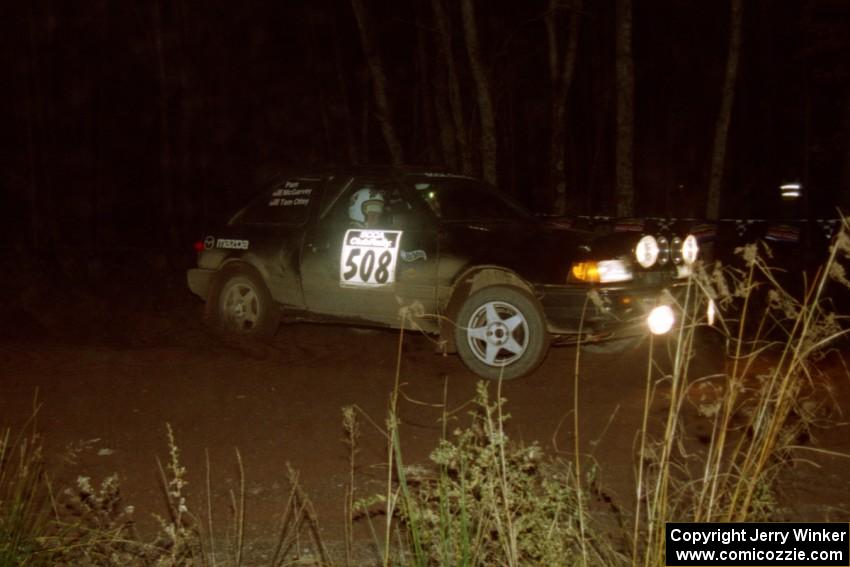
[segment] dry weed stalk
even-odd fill
[[[850,241],[846,219],[830,250],[825,268],[819,271],[813,282],[805,282],[803,295],[799,300],[781,285],[775,271],[768,268],[769,248],[750,245],[738,250],[747,268],[742,271],[715,267],[710,273],[703,270],[691,281],[682,306],[684,313],[699,313],[710,299],[728,316],[737,301],[742,304],[736,324],[728,318],[720,321],[730,352],[731,365],[724,377],[719,396],[703,413],[711,418],[711,434],[705,452],[697,454],[686,451],[683,405],[696,381],[689,376],[689,361],[693,359],[695,331],[705,322],[695,315],[678,333],[670,369],[659,381],[651,376],[661,365],[650,357],[647,375],[645,403],[637,469],[636,513],[632,536],[632,564],[663,565],[664,551],[664,524],[668,521],[755,521],[769,519],[774,511],[773,487],[783,465],[791,461],[791,451],[798,437],[808,428],[822,404],[810,396],[818,387],[816,362],[825,356],[829,345],[850,332],[843,325],[846,319],[828,310],[825,291],[830,280],[847,285],[839,260],[850,257]],[[661,384],[669,396],[669,406],[660,440],[648,433],[650,408]],[[753,376],[766,359],[770,365],[769,371]],[[692,470],[694,463],[699,466],[699,473]]]

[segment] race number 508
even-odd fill
[[[340,282],[343,287],[359,287],[370,288],[391,287],[395,282],[395,272],[400,243],[402,236],[402,231],[349,229],[344,236],[340,257]]]
[[[351,248],[345,261],[345,271],[342,278],[346,281],[357,280],[365,284],[384,285],[389,281],[390,275],[389,268],[393,258],[392,251],[386,250],[378,253],[373,249],[366,249],[365,254],[361,248]]]

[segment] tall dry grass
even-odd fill
[[[664,523],[670,521],[715,522],[762,521],[776,519],[775,487],[778,478],[794,459],[809,428],[829,410],[831,381],[820,372],[818,363],[828,356],[841,356],[834,345],[847,336],[846,317],[833,312],[827,290],[847,283],[841,261],[850,256],[847,220],[830,249],[826,265],[810,280],[805,281],[801,298],[785,290],[778,271],[770,268],[770,249],[762,244],[746,246],[738,251],[745,267],[735,270],[717,265],[702,269],[691,281],[681,309],[690,315],[676,337],[671,364],[659,377],[657,361],[651,357],[646,371],[646,400],[638,453],[635,510],[632,539],[632,564],[664,565]],[[721,373],[708,377],[694,377],[690,371],[699,332],[707,324],[703,315],[709,302],[715,304],[729,362]],[[716,395],[697,409],[711,422],[706,450],[690,451],[684,447],[688,432],[685,410],[696,387],[709,385]],[[660,434],[652,435],[648,422],[652,405],[662,391],[669,403]]]
[[[322,539],[315,510],[293,467],[282,472],[291,487],[272,534],[274,545],[262,562],[274,565],[602,565],[664,565],[664,522],[756,521],[776,517],[775,485],[801,448],[800,441],[829,404],[828,381],[820,374],[818,362],[834,354],[832,346],[848,333],[845,318],[829,309],[829,285],[850,285],[841,263],[850,256],[850,230],[846,221],[830,250],[829,262],[806,285],[799,298],[784,289],[770,264],[768,249],[751,246],[740,250],[743,268],[704,266],[691,279],[679,301],[686,320],[667,341],[650,340],[645,375],[644,409],[635,449],[635,492],[633,504],[614,504],[623,524],[612,534],[610,522],[588,503],[596,481],[579,450],[579,353],[574,370],[574,450],[571,461],[546,455],[538,444],[523,445],[508,438],[510,418],[500,384],[480,384],[465,417],[447,409],[445,385],[440,438],[427,466],[404,461],[403,425],[398,417],[404,331],[399,332],[397,365],[383,428],[372,422],[386,441],[386,473],[383,491],[370,494],[358,486],[358,447],[364,415],[354,407],[344,408],[342,424],[349,456],[346,494],[340,506],[347,520],[341,548],[333,552]],[[234,454],[239,477],[238,490],[228,490],[231,511],[227,520],[213,516],[214,473],[207,459],[201,514],[195,512],[175,433],[167,426],[168,457],[158,465],[167,509],[152,540],[136,533],[130,508],[122,502],[117,477],[109,477],[96,487],[86,476],[54,499],[45,473],[39,437],[30,423],[17,436],[7,429],[0,437],[0,565],[240,565],[258,562],[246,541],[246,474],[239,451]],[[715,306],[719,331],[729,363],[712,376],[696,376],[692,366],[705,328],[707,304]],[[693,444],[693,412],[710,424],[706,445]],[[371,534],[371,553],[353,536],[358,522],[366,523]],[[695,393],[708,390],[714,395],[703,399]]]

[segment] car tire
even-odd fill
[[[536,369],[546,356],[550,341],[543,314],[538,302],[528,293],[516,287],[504,286],[493,286],[479,290],[468,297],[458,312],[455,340],[458,353],[465,365],[479,376],[493,380],[510,380],[522,377]]]
[[[234,337],[267,341],[275,335],[280,319],[280,311],[262,279],[247,269],[236,268],[223,271],[216,278],[211,289],[207,303],[207,317],[215,326],[226,334]]]

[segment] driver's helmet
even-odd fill
[[[354,193],[351,197],[348,213],[351,220],[362,225],[366,223],[366,217],[368,213],[374,212],[379,214],[383,213],[385,200],[381,192],[372,187],[364,187]]]

